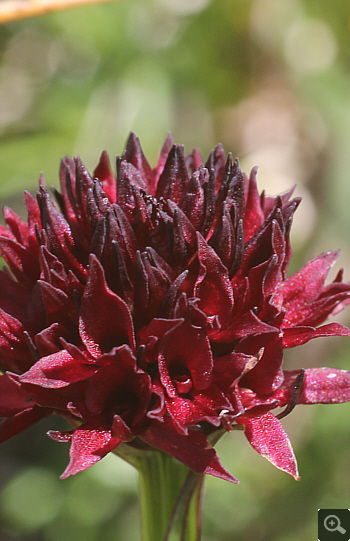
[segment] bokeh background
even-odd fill
[[[152,165],[168,132],[189,151],[196,145],[205,157],[218,142],[238,156],[245,171],[259,164],[259,186],[271,194],[281,193],[297,183],[296,193],[304,198],[296,214],[293,238],[295,254],[292,271],[322,251],[342,249],[340,265],[348,269],[344,276],[350,281],[350,177],[350,5],[348,0],[126,0],[89,6],[0,26],[0,201],[23,214],[23,188],[35,191],[39,174],[43,172],[48,185],[57,185],[59,160],[64,154],[80,155],[92,172],[103,148],[113,156],[121,153],[129,130],[135,130]],[[317,538],[317,508],[350,508],[350,404],[329,406],[301,406],[283,421],[297,454],[301,476],[299,483],[275,469],[251,448],[240,431],[226,436],[217,446],[225,466],[242,481],[238,487],[214,478],[207,478],[203,514],[203,541],[309,541]],[[48,419],[0,447],[0,541],[139,541],[136,473],[117,457],[109,456],[84,473],[64,481],[58,479],[68,460],[68,445],[51,442],[44,432],[61,426],[59,419]],[[350,369],[350,349],[346,338],[320,339],[287,353],[286,367],[328,366]],[[350,325],[349,313],[337,320]]]

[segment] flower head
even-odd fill
[[[339,323],[322,323],[350,302],[350,284],[343,284],[341,272],[329,286],[324,281],[338,254],[331,252],[320,255],[289,279],[286,273],[292,252],[289,235],[293,215],[300,201],[289,193],[274,198],[258,193],[255,168],[248,179],[219,144],[204,164],[197,149],[185,158],[183,147],[166,140],[155,169],[151,168],[143,153],[138,138],[131,133],[122,157],[117,159],[117,174],[114,178],[105,152],[91,178],[80,159],[63,158],[60,170],[61,192],[55,192],[56,204],[41,181],[36,200],[26,192],[27,224],[10,209],[4,208],[5,226],[1,226],[0,250],[9,268],[0,272],[0,388],[1,442],[20,432],[43,417],[57,413],[73,424],[73,430],[49,432],[54,440],[70,442],[70,462],[62,478],[86,469],[118,446],[161,449],[195,470],[237,482],[222,466],[207,438],[220,431],[242,426],[251,445],[276,466],[298,479],[297,466],[292,447],[279,419],[299,403],[337,403],[350,400],[350,372],[327,368],[283,371],[283,350],[321,336],[350,335],[350,331]],[[272,410],[284,407],[282,414],[273,415]]]

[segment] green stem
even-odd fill
[[[200,519],[202,484],[203,476],[195,473],[181,463],[164,453],[155,450],[150,452],[144,452],[138,464],[139,476],[139,489],[141,509],[142,541],[200,541]]]

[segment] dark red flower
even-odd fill
[[[195,470],[237,482],[222,466],[208,439],[217,430],[243,427],[250,444],[277,467],[298,478],[297,466],[292,447],[279,419],[299,403],[337,403],[350,400],[350,372],[323,367],[289,372],[283,370],[283,350],[321,336],[350,335],[350,331],[340,324],[323,322],[350,302],[350,284],[343,284],[341,272],[329,286],[324,280],[339,254],[328,252],[312,260],[300,271],[287,279],[286,272],[292,252],[289,237],[293,214],[300,201],[291,192],[274,198],[258,194],[255,169],[247,179],[230,155],[226,158],[219,144],[204,165],[197,149],[185,158],[183,148],[167,138],[155,170],[149,166],[136,136],[131,134],[122,157],[117,159],[117,179],[113,175],[105,152],[91,178],[80,159],[63,158],[60,171],[61,193],[55,191],[56,205],[42,182],[36,200],[27,192],[28,223],[24,223],[11,209],[4,208],[6,227],[1,226],[0,249],[9,269],[0,272],[0,361],[1,365],[0,438],[3,442],[45,416],[58,413],[75,427],[67,432],[51,431],[50,436],[59,441],[71,442],[70,462],[62,478],[88,468],[119,445],[161,449]],[[271,411],[285,406],[283,414],[274,415]]]

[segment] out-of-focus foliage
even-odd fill
[[[168,131],[172,131],[175,141],[184,143],[188,151],[197,145],[205,156],[218,141],[240,158],[243,170],[259,164],[259,186],[274,195],[297,183],[297,194],[303,196],[303,203],[297,213],[294,231],[295,265],[327,249],[342,248],[342,263],[350,280],[349,217],[350,181],[349,0],[212,0],[128,0],[76,9],[0,27],[0,200],[23,213],[22,189],[35,191],[39,174],[42,170],[48,185],[57,185],[59,158],[65,154],[79,155],[92,171],[103,148],[112,156],[121,152],[129,130],[136,131],[152,164]],[[296,450],[302,479],[299,484],[276,470],[251,449],[238,432],[228,435],[219,443],[224,465],[242,481],[239,486],[208,478],[204,502],[204,541],[308,541],[316,538],[317,508],[350,507],[349,404],[336,406],[298,407],[284,422]],[[83,474],[63,482],[57,479],[67,463],[68,447],[51,441],[44,435],[45,429],[58,428],[60,420],[50,419],[0,447],[0,538],[4,541],[139,541],[135,472],[118,458],[108,457]],[[329,347],[320,339],[289,356],[289,366],[327,365],[350,369],[350,349],[346,339],[334,339]]]

